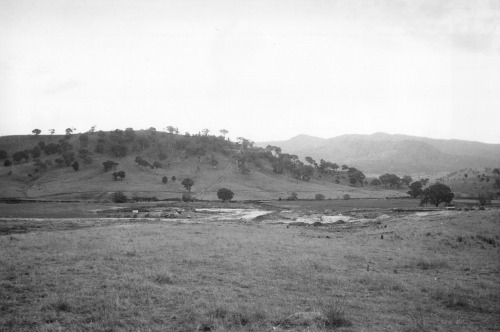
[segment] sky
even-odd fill
[[[164,128],[168,126],[178,127],[181,133],[197,133],[206,128],[214,135],[225,128],[233,139],[242,136],[257,142],[288,139],[299,134],[328,138],[346,134],[371,134],[376,132],[500,143],[500,0],[343,0],[223,1],[201,0],[166,1],[154,0],[0,0],[0,135],[29,134],[36,128],[47,134],[50,128],[63,135],[65,128],[76,128],[76,132],[85,132],[95,125],[97,130]]]

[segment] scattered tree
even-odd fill
[[[370,184],[374,186],[378,186],[381,185],[381,181],[378,179],[376,178],[372,180]]]
[[[167,126],[166,129],[170,134],[178,133],[178,128],[171,126]]]
[[[436,183],[423,190],[423,198],[421,203],[429,203],[434,204],[437,208],[441,202],[450,203],[453,199],[454,195],[451,191],[451,188],[443,184],[439,183]]]
[[[55,133],[55,129],[50,129],[48,130],[51,136]]]
[[[21,160],[25,159],[25,161],[28,161],[29,159],[29,154],[25,151],[16,151],[12,156],[13,161],[17,163],[21,162]]]
[[[498,168],[494,168],[496,169],[493,169],[492,173],[495,174],[500,175],[500,169]]]
[[[422,183],[420,181],[416,181],[412,183],[411,183],[409,187],[411,189],[408,192],[409,195],[414,198],[420,197],[423,193],[422,187]]]
[[[82,134],[79,136],[80,148],[86,148],[88,146],[89,140],[89,136],[86,134]]]
[[[103,166],[104,172],[107,172],[115,168],[116,168],[117,164],[118,165],[120,164],[113,161],[107,160],[109,161],[103,162]]]
[[[226,188],[220,188],[217,192],[217,197],[224,202],[229,201],[234,197],[234,193],[230,190]]]
[[[38,136],[41,132],[41,130],[39,129],[35,129],[31,132],[36,136]]]
[[[79,165],[78,161],[74,161],[74,163],[72,165],[73,169],[76,171],[80,170],[79,169]]]
[[[73,134],[73,129],[69,128],[68,128],[65,130],[66,136],[71,136],[72,132]]]
[[[191,189],[194,184],[194,182],[193,180],[189,178],[185,178],[181,183],[188,192],[191,193]]]
[[[348,194],[344,194],[343,197],[344,200],[350,200],[351,198],[352,197]]]
[[[224,129],[222,129],[218,132],[220,132],[224,139],[225,139],[226,134],[227,136],[228,130]]]
[[[171,179],[174,183],[176,181],[176,177],[174,176],[172,176]]]
[[[12,162],[10,160],[6,159],[5,159],[3,164],[4,164],[5,167],[11,166],[12,164]]]
[[[412,181],[413,181],[411,177],[412,176],[406,175],[404,175],[401,179],[401,181],[404,185],[409,186]]]
[[[292,201],[298,200],[298,194],[296,192],[292,192],[290,196],[287,199],[287,200]]]
[[[39,147],[37,146],[36,146],[31,150],[29,152],[33,159],[34,158],[39,158],[41,154],[41,151]]]
[[[167,176],[163,176],[162,179],[162,183],[166,184],[168,181],[168,177]]]

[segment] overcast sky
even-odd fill
[[[243,136],[255,141],[284,140],[301,133],[327,138],[345,134],[397,133],[438,138],[453,138],[500,144],[500,0],[476,1],[438,0],[378,1],[344,0],[222,1],[200,0],[166,1],[126,0],[44,0],[0,0],[0,135],[27,134],[37,127],[46,135],[52,127],[60,134],[69,126],[82,133],[97,124],[97,130],[163,128],[172,124],[184,132],[196,133],[205,128],[218,135],[220,129],[228,129],[230,137]]]

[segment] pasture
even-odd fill
[[[205,221],[195,218],[187,222],[163,219],[103,218],[95,209],[112,209],[113,205],[69,203],[65,205],[32,203],[14,205],[0,204],[0,230],[19,221],[27,226],[21,231],[0,233],[0,324],[0,330],[11,331],[35,330],[40,331],[76,330],[109,331],[373,331],[495,331],[500,325],[500,212],[495,209],[480,211],[440,211],[420,213],[388,214],[388,218],[376,219],[362,224],[340,225],[301,226],[270,220]],[[325,207],[328,201],[308,204],[299,200],[295,206],[279,206],[288,202],[273,202],[274,209],[348,210],[355,207]],[[65,222],[66,227],[55,227]],[[377,210],[389,207],[375,206]]]

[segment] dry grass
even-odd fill
[[[180,224],[163,222],[123,224],[72,230],[49,231],[0,236],[0,330],[19,330],[168,331],[268,331],[274,330],[301,331],[383,331],[483,331],[497,329],[500,324],[499,248],[478,238],[478,234],[495,239],[499,232],[499,213],[494,211],[418,217],[407,216],[383,225],[378,224],[343,233],[329,227],[288,227],[279,224],[237,223]],[[383,240],[378,236],[381,226],[387,233]],[[458,243],[458,235],[467,240]]]

